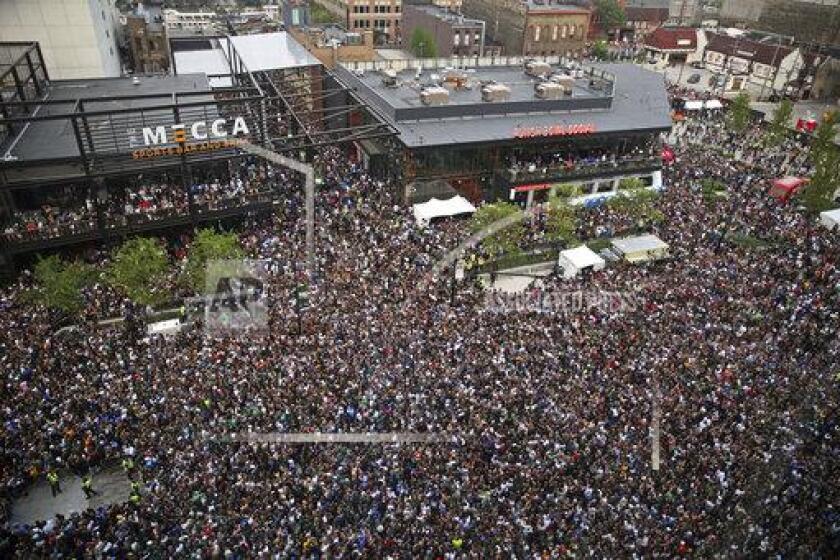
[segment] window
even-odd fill
[[[460,34],[456,32],[454,35],[453,39],[454,43],[454,46],[459,46],[460,44]]]
[[[478,45],[482,42],[481,41],[480,33],[475,33],[474,38],[476,44]]]
[[[559,26],[555,24],[552,28],[552,41],[557,41],[558,37],[558,28]]]
[[[466,33],[464,36],[464,44],[466,45],[470,45],[470,37],[469,33]]]
[[[540,27],[538,26],[534,26],[534,40],[535,42],[539,42],[540,36]]]
[[[567,37],[568,31],[568,26],[565,24],[562,25],[561,34],[561,38],[564,39]]]

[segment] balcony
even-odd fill
[[[499,172],[507,184],[513,184],[537,182],[556,182],[583,179],[591,177],[605,177],[649,171],[661,167],[661,159],[658,155],[647,157],[637,157],[611,161],[597,161],[589,162],[583,161],[570,164],[563,162],[546,166],[540,166],[534,169],[512,167]]]

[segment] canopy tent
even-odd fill
[[[705,107],[703,101],[693,100],[689,100],[691,101],[686,101],[684,105],[684,109],[688,111],[693,110],[701,110]]]
[[[612,246],[615,251],[622,256],[629,262],[641,262],[663,258],[668,256],[669,245],[656,236],[651,234],[639,236],[622,238],[612,240]]]
[[[575,248],[561,251],[558,258],[558,267],[562,270],[563,278],[571,278],[583,271],[589,269],[595,271],[602,270],[606,264],[605,260],[586,246],[584,245]]]
[[[783,202],[787,202],[797,191],[801,186],[807,182],[807,179],[791,176],[787,176],[773,181],[770,189],[769,194],[774,197]]]
[[[822,224],[830,230],[836,229],[840,230],[840,208],[831,210],[820,212],[820,219]]]
[[[716,99],[712,99],[705,102],[705,106],[704,104],[705,109],[715,110],[718,109],[722,109],[723,105],[720,100]]]
[[[413,210],[415,218],[418,224],[426,225],[433,219],[441,217],[447,217],[465,214],[473,214],[477,209],[465,198],[461,196],[457,196],[444,200],[433,198],[423,203],[413,205]]]

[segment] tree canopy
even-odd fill
[[[163,289],[162,282],[165,274],[169,267],[168,257],[164,249],[157,240],[148,238],[134,238],[127,241],[115,251],[112,260],[105,273],[106,280],[115,288],[121,291],[132,300],[143,305],[155,305],[164,303],[170,295]]]
[[[433,58],[437,57],[437,46],[434,37],[430,31],[421,27],[417,27],[412,34],[410,41],[410,49],[413,54],[421,58]]]
[[[727,121],[730,128],[737,132],[741,132],[746,129],[751,119],[750,97],[748,93],[742,92],[733,100],[729,108]]]
[[[624,10],[617,0],[596,0],[595,4],[596,10],[600,20],[602,29],[607,32],[618,28],[622,26],[626,23],[626,15]]]
[[[96,273],[93,267],[77,261],[66,262],[56,255],[52,255],[45,258],[39,258],[34,268],[35,289],[30,293],[33,300],[51,309],[63,311],[67,313],[76,313],[80,311],[83,305],[81,289],[94,280]]]
[[[769,145],[774,146],[780,144],[788,132],[789,125],[793,114],[793,104],[789,99],[784,99],[776,108],[773,115],[773,119],[770,125],[768,132],[767,141]]]
[[[803,191],[803,201],[808,208],[815,212],[830,209],[833,205],[832,197],[838,186],[838,177],[840,177],[840,150],[834,142],[837,134],[838,120],[838,113],[834,111],[825,114],[822,121],[815,131],[811,147],[811,160],[814,166],[814,172],[809,183]]]
[[[493,255],[516,252],[525,232],[522,220],[522,210],[516,205],[505,202],[498,202],[491,204],[486,204],[478,208],[471,218],[470,228],[473,233],[477,233],[489,228],[494,230],[486,237],[482,239],[481,244],[483,248]]]
[[[196,293],[202,292],[205,287],[206,269],[208,261],[217,260],[222,260],[242,258],[244,254],[235,233],[219,233],[209,228],[198,231],[195,239],[191,245],[188,252],[185,266],[182,273],[181,281]]]

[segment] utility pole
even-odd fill
[[[775,90],[775,83],[778,76],[778,69],[776,65],[781,45],[781,36],[777,34],[777,44],[773,59],[771,64],[772,70],[772,78],[773,90]],[[767,77],[762,82],[761,92],[759,96],[759,100],[763,100],[766,87],[767,83]]]

